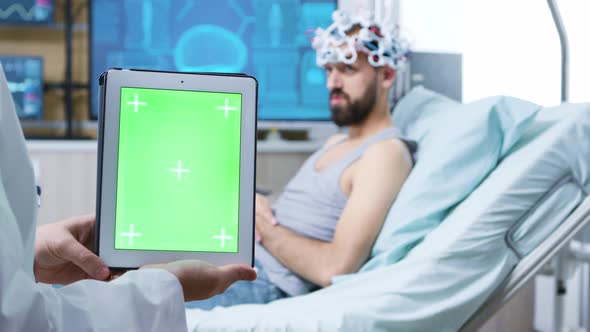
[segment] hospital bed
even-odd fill
[[[581,250],[579,242],[571,240],[590,222],[590,198],[586,198],[580,205],[562,224],[555,232],[551,234],[535,249],[518,263],[507,279],[501,286],[462,327],[460,331],[475,331],[480,327],[497,311],[504,305],[522,288],[525,283],[536,275],[553,260],[556,264],[554,273],[558,276],[557,280],[561,288],[564,281],[563,275],[564,271],[561,261],[566,258],[560,256],[561,250],[567,251],[571,245],[571,253],[580,255],[585,253],[585,261],[589,260],[587,251]],[[554,331],[560,331],[562,327],[563,302],[555,307],[554,318]],[[556,294],[562,297],[563,294]]]
[[[500,140],[504,144],[513,137],[514,141],[490,172],[485,172],[482,181],[464,198],[459,197],[460,203],[443,216],[441,224],[427,226],[424,218],[415,219],[423,228],[414,228],[415,222],[399,226],[412,212],[402,210],[413,192],[407,187],[418,183],[409,178],[396,201],[403,200],[396,211],[395,203],[390,214],[399,216],[390,228],[387,220],[375,247],[387,242],[381,238],[387,232],[392,246],[373,257],[358,274],[337,279],[332,286],[304,296],[276,301],[266,305],[242,305],[229,308],[217,308],[210,312],[187,311],[189,326],[198,330],[325,331],[339,330],[364,331],[474,331],[503,305],[581,229],[590,221],[590,201],[586,198],[590,185],[590,104],[569,104],[547,109],[537,109],[531,104],[513,99],[494,98],[477,104],[479,108],[470,107],[469,112],[484,112],[486,121],[493,123],[493,110],[506,116],[505,111],[512,109],[516,117],[526,113],[525,119],[504,118],[504,124],[512,121],[529,122],[527,126],[513,126],[513,131],[503,130]],[[400,106],[416,110],[416,104],[423,104],[421,112],[430,115],[448,101],[424,89],[418,89],[406,97]],[[446,168],[444,159],[434,168],[424,163],[431,157],[420,154],[413,172],[424,175],[424,169]],[[399,256],[396,252],[408,237],[418,238],[421,232],[427,233],[412,249]],[[482,155],[467,162],[482,169]],[[474,174],[467,164],[457,172]],[[403,109],[398,109],[398,121],[403,124]],[[523,132],[518,139],[514,139],[516,127]],[[428,201],[427,191],[416,195]],[[409,130],[420,131],[420,125],[415,125]],[[451,176],[444,179],[445,183],[454,182]],[[434,117],[433,122],[440,123],[441,119]],[[481,142],[473,143],[482,150]],[[461,131],[456,125],[452,131]],[[453,154],[450,148],[446,153]]]
[[[189,330],[272,331],[475,331],[541,270],[551,266],[560,290],[566,275],[566,261],[590,256],[573,238],[590,220],[590,104],[565,104],[552,108],[544,108],[512,98],[491,98],[466,105],[456,104],[433,92],[418,88],[402,99],[394,111],[394,122],[421,145],[415,167],[391,209],[368,262],[357,274],[336,278],[331,286],[304,296],[280,300],[264,305],[241,305],[229,308],[217,308],[211,311],[187,310]],[[554,329],[561,329],[562,309],[558,304],[555,311]],[[568,91],[564,88],[562,95],[564,100]],[[447,126],[450,130],[432,130]],[[567,62],[567,53],[563,53],[563,61]],[[564,83],[568,72],[564,70]]]

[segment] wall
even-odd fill
[[[410,43],[412,49],[417,51],[428,52],[457,53],[463,53],[463,28],[462,21],[464,0],[448,0],[444,1],[428,0],[402,0],[400,3],[400,22],[401,30]]]
[[[511,95],[546,106],[558,104],[560,100],[560,56],[558,36],[546,1],[530,0],[513,1],[507,0],[498,0],[494,1],[465,1],[463,22],[464,28],[464,93],[465,101],[470,101],[491,95]]]
[[[554,105],[560,102],[560,55],[558,37],[546,2],[534,0],[513,1],[509,0],[481,1],[451,0],[444,1],[428,0],[405,0],[400,2],[400,25],[412,42],[413,49],[420,51],[454,52],[463,54],[463,99],[467,102],[488,96],[502,94],[514,96],[544,105]],[[577,68],[582,68],[582,58],[587,59],[590,52],[581,36],[587,32],[590,24],[580,18],[574,19],[576,9],[583,9],[579,2],[557,1],[563,7],[564,19],[568,20],[572,41],[572,46],[577,45],[572,56],[572,80],[572,85],[578,89],[585,84],[579,81],[583,76],[586,83],[590,74],[590,66],[586,64],[586,74],[579,73]],[[585,100],[590,100],[590,95],[586,94]]]
[[[338,0],[338,8],[344,10],[348,11],[350,13],[355,13],[360,9],[364,9],[373,10],[377,4],[377,8],[385,8],[385,7],[393,9],[393,15],[392,19],[395,23],[399,21],[399,10],[400,0]]]

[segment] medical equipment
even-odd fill
[[[359,52],[367,53],[369,64],[374,67],[388,66],[397,69],[402,69],[409,53],[407,42],[400,38],[398,29],[392,26],[380,26],[374,19],[373,15],[368,10],[361,10],[357,16],[350,16],[346,11],[337,10],[332,14],[333,22],[327,29],[317,28],[311,41],[313,47],[316,51],[316,61],[318,66],[322,67],[329,63],[339,63],[352,64],[356,62]],[[358,32],[353,30],[358,28]]]

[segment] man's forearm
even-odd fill
[[[331,277],[338,273],[337,259],[332,252],[332,244],[328,242],[312,239],[301,236],[282,226],[278,225],[270,228],[262,234],[262,243],[265,248],[273,254],[277,259],[291,270],[304,278],[316,284],[323,286],[327,286],[331,284]]]

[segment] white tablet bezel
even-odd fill
[[[96,234],[95,248],[97,253],[110,268],[137,268],[147,264],[164,263],[185,259],[199,259],[215,265],[223,265],[233,263],[241,263],[253,266],[254,246],[254,204],[257,95],[257,81],[252,77],[239,74],[195,74],[134,70],[111,69],[101,75],[99,84],[100,88],[99,105],[100,112],[99,123]],[[120,103],[120,96],[122,87],[233,93],[240,93],[242,97],[240,161],[239,228],[238,253],[139,250],[115,249],[114,244],[119,135]]]

